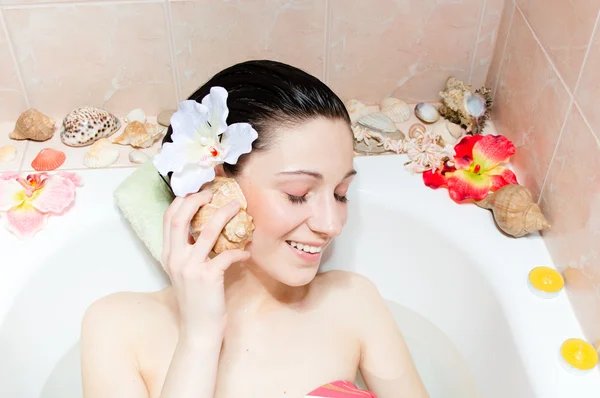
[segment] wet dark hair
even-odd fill
[[[252,143],[252,152],[260,152],[269,148],[275,143],[278,126],[290,127],[320,117],[332,120],[341,119],[347,123],[350,131],[350,118],[342,100],[325,84],[315,77],[300,69],[280,62],[267,60],[253,60],[236,64],[219,72],[192,94],[188,99],[200,102],[210,91],[211,87],[220,86],[226,89],[228,93],[227,103],[229,110],[227,125],[242,122],[250,123],[257,132],[259,137]],[[249,156],[241,155],[236,165],[222,164],[228,176],[236,176]],[[170,125],[162,143],[171,142],[172,127]]]

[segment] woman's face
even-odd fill
[[[333,238],[339,235],[347,219],[346,193],[355,173],[353,166],[353,143],[352,134],[347,124],[342,120],[319,118],[294,127],[277,130],[274,146],[265,152],[252,154],[237,179],[248,202],[248,213],[252,216],[256,228],[251,243],[245,248],[250,252],[252,264],[276,280],[290,286],[301,286],[310,282],[317,273],[323,251]]]

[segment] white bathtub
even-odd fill
[[[497,231],[490,213],[472,205],[457,205],[450,200],[446,190],[432,190],[424,186],[419,176],[413,176],[403,170],[404,156],[382,156],[355,159],[359,173],[350,193],[350,217],[343,234],[326,254],[323,269],[340,268],[364,274],[376,283],[397,319],[432,398],[598,398],[600,394],[600,374],[598,370],[582,375],[569,374],[559,363],[559,347],[566,338],[583,336],[564,292],[555,300],[542,300],[527,289],[526,278],[532,266],[553,265],[539,235],[518,239],[505,237]],[[19,241],[3,228],[0,232],[0,398],[81,397],[78,342],[82,315],[91,302],[109,293],[122,290],[145,291],[160,289],[167,283],[164,274],[126,224],[114,204],[111,192],[133,169],[81,170],[85,185],[78,192],[75,206],[64,216],[51,218],[46,228],[29,242]]]

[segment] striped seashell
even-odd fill
[[[64,152],[50,148],[44,148],[39,152],[33,160],[31,164],[32,168],[38,171],[50,171],[55,170],[60,167],[64,163],[66,159],[66,155]]]

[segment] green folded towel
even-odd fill
[[[117,187],[114,193],[115,200],[122,213],[131,225],[134,231],[144,243],[152,255],[161,264],[161,259],[163,239],[163,214],[171,203],[174,197],[168,186],[160,175],[150,159],[136,170]]]

